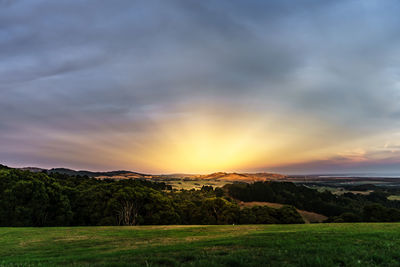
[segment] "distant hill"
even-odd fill
[[[34,172],[39,172],[46,171],[48,170],[40,168],[34,167],[22,167],[24,168],[19,168],[20,170]]]
[[[20,168],[16,168],[24,171],[37,172],[41,172],[45,171],[48,173],[56,173],[65,174],[73,176],[81,175],[79,176],[98,177],[105,177],[110,178],[118,176],[122,176],[126,178],[128,177],[137,178],[142,178],[150,176],[147,174],[143,174],[130,171],[126,171],[122,170],[105,172],[95,172],[83,170],[79,170],[79,171],[66,168],[57,168],[47,169],[35,167],[24,167]],[[9,168],[9,167],[2,165],[0,165],[0,167],[5,168]]]
[[[34,167],[26,167],[18,169],[34,172],[40,172],[45,171],[48,173],[58,173],[76,176],[76,175],[92,177],[100,179],[155,179],[159,180],[176,178],[179,179],[202,180],[230,182],[247,182],[264,181],[284,179],[288,176],[274,173],[239,173],[217,172],[205,175],[193,174],[186,174],[180,173],[172,174],[154,175],[122,170],[103,172],[95,172],[83,170],[79,170],[79,171],[66,168],[58,168],[46,169]]]
[[[148,176],[147,174],[143,174],[129,171],[120,170],[116,171],[102,172],[95,172],[83,170],[79,170],[79,171],[63,168],[52,168],[54,169],[47,170],[47,172],[52,173],[60,173],[70,175],[77,175],[93,177],[101,177],[106,176],[104,177],[124,176],[134,176],[138,178]]]
[[[0,169],[11,169],[9,167],[4,165],[0,164]]]
[[[238,181],[248,182],[263,181],[282,179],[286,178],[287,176],[279,174],[273,173],[233,173],[219,172],[215,172],[217,173],[211,173],[213,174],[199,176],[199,178],[208,180],[229,181],[231,182]]]

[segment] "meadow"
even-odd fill
[[[61,265],[74,266],[104,265],[111,266],[377,266],[398,266],[400,261],[400,223],[352,223],[348,224],[267,225],[182,226],[80,227],[0,228],[0,266],[57,266]]]

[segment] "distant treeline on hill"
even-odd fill
[[[294,207],[286,206],[279,209],[264,207],[240,208],[232,198],[221,188],[204,187],[200,190],[190,190],[174,191],[166,184],[140,180],[100,180],[84,176],[73,176],[58,173],[32,172],[13,169],[0,165],[0,226],[58,226],[91,225],[125,225],[174,224],[248,224],[255,223],[259,224],[274,223],[305,223]]]

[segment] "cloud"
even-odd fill
[[[334,157],[343,152],[364,149],[367,155],[372,154],[387,141],[382,136],[392,137],[398,131],[399,67],[400,54],[398,28],[400,7],[397,1],[242,1],[122,1],[41,1],[0,1],[0,146],[4,148],[0,154],[0,160],[20,165],[33,163],[47,165],[92,166],[99,169],[103,163],[110,162],[107,168],[141,168],[143,163],[137,159],[121,159],[112,161],[99,155],[101,149],[110,154],[126,155],[122,148],[130,139],[140,143],[143,136],[149,136],[146,144],[165,139],[162,132],[154,136],[154,131],[165,128],[166,122],[176,127],[204,118],[211,125],[221,124],[235,133],[238,126],[252,128],[253,138],[268,139],[271,130],[275,139],[288,137],[287,145],[277,146],[275,153],[285,161],[284,153],[301,155],[311,161],[318,157]],[[267,150],[254,154],[257,159],[247,167],[269,168],[273,156]],[[74,158],[84,143],[87,153],[86,158],[93,158],[81,164]],[[91,143],[83,136],[96,136]],[[147,149],[134,145],[140,153]],[[362,146],[353,145],[362,139]],[[303,163],[311,169],[317,167]],[[103,146],[106,139],[111,144]]]

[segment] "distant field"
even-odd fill
[[[398,195],[392,195],[388,197],[389,200],[396,201],[400,201],[400,196]]]
[[[140,266],[272,266],[398,266],[400,259],[400,224],[368,224],[319,224],[297,225],[211,226],[163,226],[123,227],[73,227],[51,228],[0,228],[0,266],[45,266],[66,265],[83,266],[87,265]]]
[[[167,184],[167,185],[171,185],[173,189],[180,190],[182,189],[187,190],[195,189],[198,190],[205,186],[222,187],[227,184],[231,184],[233,182],[225,181],[213,180],[190,178],[180,177],[168,178],[140,178],[138,179],[143,179],[148,181],[159,182],[163,182]],[[113,179],[117,180],[136,179],[132,175],[126,176],[119,175],[117,176],[99,176],[95,178],[100,179]]]
[[[312,186],[314,187],[309,187],[317,190],[320,192],[328,191],[336,195],[342,195],[346,193],[351,193],[356,194],[367,195],[374,191],[372,190],[360,191],[350,190],[346,190],[343,188],[332,187],[326,186]]]
[[[218,187],[222,187],[226,184],[230,184],[230,182],[222,181],[203,180],[199,179],[195,180],[186,180],[182,179],[180,180],[166,180],[165,183],[172,186],[173,189],[181,190],[182,189],[188,190],[193,189],[199,190],[200,189],[204,186],[209,186]]]

